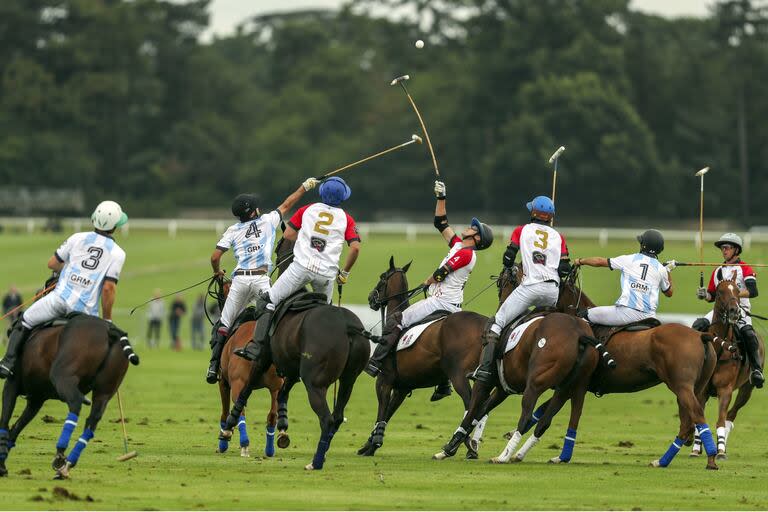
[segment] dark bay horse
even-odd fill
[[[478,365],[481,346],[479,340],[487,317],[471,312],[457,312],[427,327],[417,342],[408,348],[397,352],[386,360],[386,366],[376,379],[376,390],[378,402],[377,420],[373,430],[367,441],[358,451],[359,455],[372,456],[382,446],[386,425],[412,390],[436,386],[448,378],[463,401],[465,412],[469,405],[471,391],[468,376]],[[380,275],[379,281],[368,297],[371,309],[393,314],[409,307],[407,273],[410,263],[398,269],[391,256],[388,269]],[[485,422],[485,417],[474,433],[473,442],[467,441],[467,458],[477,458],[476,450]]]
[[[717,357],[717,364],[708,386],[700,400],[704,405],[710,396],[718,396],[717,443],[717,458],[722,459],[726,458],[726,450],[727,440],[739,410],[749,401],[754,387],[749,380],[750,368],[745,356],[739,349],[736,337],[737,324],[742,314],[740,306],[739,289],[736,281],[724,280],[718,284],[715,294],[715,302],[713,312],[713,319],[708,332],[715,336],[713,342]],[[700,436],[696,434],[690,456],[699,456],[703,450]],[[760,342],[759,349],[760,358],[764,361],[765,351],[762,339],[758,338]],[[738,393],[733,409],[728,409],[736,389]]]
[[[572,402],[572,414],[580,414],[591,376],[598,363],[598,352],[586,348],[598,345],[587,322],[567,314],[551,312],[520,326],[523,330],[518,343],[511,351],[504,351],[509,332],[504,329],[500,348],[504,352],[498,364],[499,372],[495,388],[478,381],[473,385],[469,409],[459,427],[443,449],[432,457],[437,460],[442,460],[455,454],[458,447],[481,418],[500,404],[512,393],[522,393],[521,411],[516,430],[509,435],[509,441],[500,455],[490,460],[495,463],[520,462],[539,441],[549,427],[553,418],[568,400]],[[511,275],[504,271],[499,278],[499,305],[513,289],[507,285]],[[553,397],[534,411],[538,398],[549,389],[555,389]],[[535,425],[533,436],[528,438],[519,451],[515,452],[524,434]],[[482,330],[477,334],[479,343]]]
[[[589,390],[599,395],[610,393],[628,393],[643,390],[664,383],[676,395],[680,423],[678,435],[663,456],[649,463],[654,467],[665,467],[669,465],[684,443],[692,441],[694,429],[700,433],[708,456],[706,469],[718,469],[715,460],[716,450],[711,432],[706,423],[702,405],[697,397],[701,396],[708,384],[716,363],[715,353],[711,343],[712,337],[679,324],[667,324],[647,330],[619,332],[611,337],[607,346],[617,365],[616,369],[610,370],[602,363],[598,366],[591,379]],[[574,271],[561,285],[557,310],[574,315],[578,311],[595,305],[575,283],[578,272]],[[569,462],[572,456],[580,414],[572,413],[561,455],[550,460],[554,463]]]
[[[3,404],[0,419],[0,476],[7,476],[6,462],[10,449],[15,446],[20,433],[36,415],[46,400],[57,399],[67,403],[69,411],[57,443],[53,467],[59,479],[67,478],[71,470],[77,463],[82,452],[90,441],[111,397],[116,393],[127,371],[129,359],[134,365],[140,362],[125,336],[117,337],[114,329],[106,322],[93,316],[77,315],[62,326],[42,328],[33,332],[25,344],[18,371],[14,377],[6,380],[3,391]],[[89,403],[85,395],[92,391],[92,406],[82,434],[69,455],[65,455],[73,432],[78,423],[82,405]],[[19,395],[25,395],[28,403],[15,424],[9,430],[8,426]]]
[[[312,462],[304,467],[308,470],[322,469],[333,437],[344,420],[344,409],[350,398],[354,384],[367,362],[370,352],[369,340],[363,335],[365,331],[359,318],[349,310],[328,304],[323,304],[311,309],[287,312],[278,323],[270,339],[271,361],[256,361],[260,368],[254,373],[260,373],[272,362],[277,369],[278,373],[286,378],[278,397],[278,406],[281,412],[278,422],[278,429],[287,428],[287,403],[291,389],[300,380],[304,383],[311,407],[319,419],[321,434]],[[276,250],[281,272],[289,265],[293,243],[281,238]],[[326,397],[329,387],[338,380],[340,385],[333,413],[329,409]],[[223,434],[231,436],[232,429],[240,419],[230,412]],[[244,407],[247,400],[241,395],[235,404]],[[283,424],[282,411],[286,411]]]
[[[248,385],[251,390],[265,388],[270,392],[271,398],[270,410],[267,416],[266,431],[266,442],[264,452],[267,457],[272,457],[275,453],[275,431],[278,409],[277,402],[278,394],[285,380],[277,375],[275,367],[271,365],[267,371],[256,375],[251,375],[254,365],[245,359],[231,355],[233,351],[244,346],[251,338],[255,328],[256,321],[243,322],[227,341],[222,352],[221,361],[221,375],[219,386],[222,408],[220,421],[222,430],[226,425],[226,421],[230,413],[231,402],[236,402]],[[237,425],[239,431],[240,453],[241,457],[250,457],[250,442],[247,432],[245,411],[241,410]],[[281,447],[287,447],[289,440],[286,430],[282,430],[279,434]],[[225,453],[229,446],[229,441],[225,439],[219,439],[218,453]]]

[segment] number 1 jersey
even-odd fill
[[[314,203],[301,208],[291,217],[288,224],[299,233],[294,249],[294,260],[307,269],[324,277],[335,278],[339,269],[339,263],[344,241],[349,244],[360,240],[354,219],[342,209],[321,203]]]
[[[553,228],[547,225],[534,222],[517,227],[513,232],[509,244],[519,249],[524,272],[523,285],[527,285],[549,281],[559,282],[558,268],[561,258],[568,255],[565,239]]]

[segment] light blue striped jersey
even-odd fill
[[[216,246],[220,250],[225,251],[232,249],[236,264],[235,270],[241,269],[246,270],[254,270],[264,266],[271,271],[272,264],[271,257],[274,247],[276,230],[283,219],[278,209],[249,221],[234,224],[227,229]]]
[[[55,252],[56,259],[65,264],[62,270],[56,287],[53,292],[66,302],[71,310],[98,316],[99,303],[102,291],[102,287],[105,280],[118,281],[126,256],[124,250],[120,248],[113,238],[94,232],[82,232],[71,235]]]
[[[655,258],[638,253],[608,259],[610,270],[621,270],[621,282],[622,294],[615,304],[631,308],[641,312],[655,314],[659,299],[659,291],[665,291],[669,289],[670,285],[667,269]]]

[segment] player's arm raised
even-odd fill
[[[284,216],[306,192],[314,188],[319,182],[316,178],[308,178],[290,195],[276,209],[280,212],[281,216]]]
[[[446,187],[444,182],[440,181],[435,181],[434,190],[437,199],[436,203],[434,223],[435,228],[439,231],[445,240],[450,244],[451,240],[456,236],[454,231],[448,223],[446,207]]]

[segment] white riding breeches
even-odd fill
[[[611,306],[601,306],[588,309],[586,318],[590,323],[609,326],[620,326],[643,320],[649,318],[655,318],[655,313],[646,313],[628,307],[615,305]]]
[[[509,295],[496,313],[494,323],[491,329],[499,335],[502,329],[527,310],[532,306],[539,307],[554,307],[558,301],[559,293],[559,285],[554,282],[548,281],[519,286]]]
[[[310,284],[314,292],[326,294],[329,304],[333,299],[333,286],[335,279],[320,275],[307,269],[294,261],[285,272],[281,274],[271,288],[269,293],[272,305],[277,305],[292,294],[306,285]]]
[[[232,281],[226,301],[222,311],[220,320],[222,326],[228,330],[237,318],[247,306],[250,303],[257,297],[260,292],[270,290],[270,281],[268,275],[259,275],[255,276],[235,276]]]
[[[22,315],[22,325],[26,328],[30,329],[43,323],[63,316],[73,311],[66,302],[54,293],[49,293],[32,304]]]
[[[439,298],[431,296],[410,306],[403,312],[402,317],[401,327],[406,328],[418,322],[433,312],[440,310],[445,310],[451,313],[459,312],[462,309],[458,306],[444,301]]]

